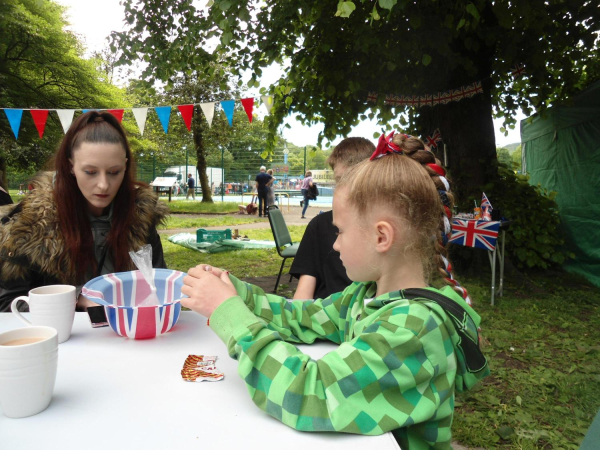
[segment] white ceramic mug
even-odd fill
[[[58,334],[56,329],[44,326],[32,326],[9,331],[0,334],[0,407],[5,416],[12,418],[19,418],[31,416],[41,412],[47,408],[51,401],[54,388],[57,370],[58,344]]]
[[[15,298],[11,304],[11,310],[19,319],[28,325],[32,325],[47,326],[55,328],[58,332],[58,342],[61,343],[69,339],[73,324],[76,305],[76,287],[68,285],[52,285],[36,288],[31,290],[28,297],[22,296]],[[28,303],[30,312],[30,317],[31,321],[27,320],[17,309],[17,305],[19,301],[24,301]]]

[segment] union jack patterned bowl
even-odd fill
[[[151,287],[145,280],[140,271],[135,271],[107,274],[92,279],[83,286],[82,294],[92,301],[104,306],[109,325],[118,335],[130,338],[139,339],[153,338],[169,331],[176,323],[179,317],[181,309],[180,300],[185,273],[179,271],[164,269],[153,269],[153,275],[157,290],[156,294],[161,304],[157,306],[139,306],[151,293]]]

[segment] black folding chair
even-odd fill
[[[272,205],[268,207],[268,215],[269,221],[276,245],[277,251],[278,253],[283,259],[273,293],[276,293],[284,266],[285,262],[288,258],[294,258],[298,249],[299,243],[293,243],[284,219],[282,213],[276,205]],[[292,278],[290,275],[290,282]]]

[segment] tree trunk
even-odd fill
[[[496,159],[495,141],[489,87],[484,82],[484,92],[473,97],[459,101],[433,107],[422,108],[418,120],[419,128],[424,136],[431,135],[435,129],[439,129],[443,141],[434,152],[444,165],[444,143],[447,157],[446,164],[456,202],[465,212],[474,206],[471,199],[470,205],[465,203],[471,198],[476,198],[479,205],[484,185],[497,180],[497,172],[494,164],[488,163]]]
[[[197,159],[197,167],[199,180],[197,180],[200,184],[202,191],[202,202],[213,203],[212,195],[212,191],[208,181],[206,170],[207,169],[206,154],[203,137],[203,128],[200,123],[200,115],[196,114],[193,120],[193,138]]]
[[[475,81],[482,81],[483,92],[472,97],[442,105],[421,108],[417,123],[419,130],[425,136],[429,135],[438,128],[446,148],[448,174],[459,211],[464,212],[472,211],[474,198],[480,204],[482,194],[485,184],[498,181],[496,147],[492,112],[491,93],[493,72],[492,68],[495,56],[495,45],[481,40],[473,42],[466,48],[464,40],[455,40],[451,46],[454,52],[468,58],[475,67],[474,73],[469,74],[461,65],[453,67],[449,65],[438,68],[442,73],[448,89],[467,85]],[[486,24],[493,27],[498,24],[490,2],[486,2],[481,15]],[[443,146],[436,153],[443,164]]]

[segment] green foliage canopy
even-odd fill
[[[213,0],[208,10],[197,9],[191,0],[137,2],[124,0],[129,32],[114,33],[114,43],[124,50],[124,60],[144,58],[149,64],[144,75],[165,80],[175,71],[188,71],[206,59],[209,39],[219,39],[217,50],[228,57],[235,68],[252,71],[251,87],[256,84],[264,69],[274,62],[286,63],[286,73],[272,89],[280,106],[275,112],[279,124],[290,108],[309,123],[324,122],[326,138],[347,134],[370,109],[365,100],[368,90],[383,93],[428,93],[459,87],[473,80],[491,79],[491,86],[488,92],[496,114],[505,114],[507,124],[514,124],[513,113],[521,108],[527,115],[575,92],[598,74],[598,37],[600,13],[595,3],[557,0],[525,0],[518,2],[494,2],[487,0],[461,0],[454,2],[427,0],[416,2],[379,0],[375,3],[364,0],[335,2],[309,1],[301,3],[290,1]],[[399,112],[385,107],[381,98],[376,108],[378,117],[385,125]],[[517,64],[525,64],[525,75],[515,81],[510,70]]]
[[[3,0],[0,4],[0,106],[7,108],[67,108],[110,107],[123,106],[122,95],[119,89],[109,84],[101,72],[97,71],[97,59],[87,60],[83,58],[83,49],[76,36],[65,30],[64,7],[48,0]],[[25,111],[17,142],[5,117],[0,122],[0,169],[5,173],[7,166],[17,170],[38,170],[54,152],[63,135],[63,130],[56,115],[50,113],[43,140],[40,140],[30,115]]]
[[[554,102],[563,101],[600,75],[599,50],[600,11],[595,3],[558,0],[524,0],[517,2],[494,2],[490,0],[460,0],[453,2],[430,0],[411,2],[405,0],[305,1],[212,0],[205,9],[195,8],[193,0],[149,1],[123,0],[129,30],[113,34],[113,46],[123,51],[122,63],[143,58],[148,64],[145,77],[166,81],[176,72],[190,72],[217,54],[240,74],[250,71],[249,87],[258,87],[258,81],[272,63],[284,65],[284,75],[269,89],[275,99],[272,114],[267,120],[270,132],[268,150],[276,145],[276,130],[288,114],[295,112],[304,124],[324,123],[322,136],[330,140],[339,135],[347,136],[352,128],[366,118],[376,118],[381,126],[401,128],[425,136],[438,127],[448,147],[448,160],[457,198],[464,199],[499,177],[489,164],[496,159],[492,116],[505,116],[505,126],[514,126],[513,114],[520,109],[526,114],[542,110]],[[482,80],[483,93],[472,98],[433,107],[388,106],[380,94],[376,104],[366,103],[367,93],[424,95],[458,88]],[[515,79],[510,72],[518,64],[525,64],[524,75]]]

